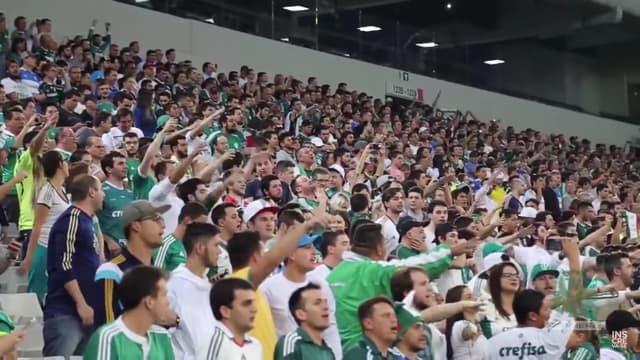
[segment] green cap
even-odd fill
[[[415,315],[406,308],[403,303],[397,302],[394,308],[398,323],[398,338],[402,337],[407,331],[407,330],[417,322],[424,322],[424,320],[418,316]]]
[[[113,103],[105,101],[100,101],[97,106],[97,110],[106,112],[110,114],[112,114],[115,110],[116,109]]]
[[[503,252],[505,251],[505,247],[501,244],[493,242],[488,242],[483,246],[482,251],[482,256],[483,258],[493,253]]]
[[[554,266],[547,264],[537,264],[532,268],[531,273],[531,280],[533,281],[539,276],[546,274],[550,274],[556,277],[556,279],[559,275],[559,271]]]

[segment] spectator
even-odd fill
[[[403,305],[397,304],[396,303],[395,308],[396,317],[398,322],[398,329],[397,340],[395,343],[395,348],[405,357],[409,359],[416,359],[419,353],[427,347],[427,337],[425,333],[425,329],[426,325],[423,319],[406,310]]]
[[[121,296],[120,284],[124,273],[131,268],[142,265],[150,266],[153,249],[159,247],[162,242],[161,234],[164,227],[161,215],[168,210],[168,206],[154,207],[147,201],[139,200],[132,202],[122,210],[122,215],[120,219],[126,239],[126,246],[122,248],[121,252],[110,261],[103,264],[95,271],[96,292],[93,297],[94,302],[92,306],[95,313],[95,324],[99,326],[116,320],[125,310],[118,301]]]
[[[133,126],[133,113],[128,109],[119,109],[116,115],[118,123],[118,127],[112,127],[109,133],[104,134],[102,137],[104,143],[107,150],[108,151],[120,150],[123,146],[124,135],[129,132],[135,133],[140,138],[144,137],[143,131]]]
[[[256,296],[255,288],[247,281],[235,278],[221,280],[213,286],[210,295],[210,302],[213,313],[216,320],[212,338],[197,351],[197,359],[213,360],[221,358],[242,358],[248,360],[258,360],[262,358],[273,358],[271,354],[267,354],[260,341],[247,334],[257,326],[256,315],[260,310]]]
[[[178,219],[178,226],[174,231],[162,240],[162,245],[158,248],[154,248],[152,258],[154,266],[161,268],[168,272],[171,272],[181,265],[186,263],[188,253],[185,248],[183,241],[186,231],[190,224],[195,223],[207,223],[207,210],[200,204],[195,202],[191,202],[184,205],[181,210]]]
[[[101,211],[98,216],[105,239],[113,257],[120,251],[120,246],[126,245],[126,238],[120,222],[124,209],[134,200],[133,194],[130,190],[126,188],[124,182],[127,175],[127,169],[124,155],[118,152],[109,152],[101,161],[101,166],[103,173],[107,176],[102,186],[105,193],[105,200]]]
[[[348,350],[345,352],[345,359],[362,359],[368,356],[372,356],[380,358],[399,358],[403,355],[393,346],[398,333],[398,322],[394,310],[394,305],[389,299],[383,296],[375,297],[363,302],[358,308],[359,325],[362,327],[363,337]]]
[[[288,307],[298,327],[294,330],[279,338],[275,352],[274,359],[279,360],[290,360],[303,359],[311,357],[319,359],[335,359],[334,354],[324,339],[323,331],[327,330],[330,326],[329,315],[329,308],[326,294],[322,291],[321,287],[313,283],[309,283],[293,292],[288,302]]]
[[[120,285],[122,290],[119,300],[123,308],[123,313],[113,322],[102,326],[91,336],[84,357],[94,359],[99,359],[107,357],[123,358],[132,357],[141,359],[147,356],[151,358],[173,358],[173,351],[169,334],[166,330],[156,325],[165,322],[165,317],[170,314],[167,284],[167,276],[162,270],[147,266],[138,266],[126,272],[123,277]],[[141,343],[140,339],[146,339],[148,343]]]
[[[400,218],[397,225],[397,231],[399,235],[400,242],[398,246],[393,250],[392,255],[398,259],[405,259],[419,254],[426,251],[427,247],[425,242],[424,227],[428,224],[415,221],[413,217],[405,216]]]
[[[331,270],[338,266],[338,265],[342,260],[343,253],[350,250],[350,241],[348,236],[343,232],[339,232],[327,231],[322,234],[318,247],[323,260],[323,263],[315,267],[312,271],[308,273],[308,277],[311,282],[318,283],[325,281]],[[302,217],[299,222],[303,222],[304,218]]]
[[[446,320],[447,352],[447,360],[454,360],[488,359],[488,347],[487,340],[480,330],[478,308],[472,308],[457,314],[451,317]],[[446,303],[452,303],[464,300],[473,300],[473,296],[470,289],[463,285],[459,285],[452,288],[447,292]]]
[[[183,239],[184,248],[187,254],[186,263],[182,264],[173,272],[168,284],[169,297],[171,308],[180,317],[180,325],[172,334],[175,357],[182,359],[196,359],[196,350],[206,346],[214,333],[215,320],[211,312],[201,310],[209,306],[208,302],[211,285],[208,278],[203,275],[208,269],[216,266],[219,254],[219,248],[218,231],[216,227],[210,224],[200,223],[192,223],[185,226]],[[194,203],[189,203],[183,209],[183,213],[187,207],[198,205]]]
[[[105,195],[97,179],[86,174],[74,180],[69,189],[73,204],[60,215],[51,228],[47,252],[48,293],[44,308],[44,316],[45,320],[43,329],[44,343],[43,356],[62,356],[81,355],[89,337],[91,327],[94,323],[94,310],[89,304],[97,289],[93,277],[99,265],[99,255],[94,245],[93,224],[92,218],[102,207],[103,199]]]

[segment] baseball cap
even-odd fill
[[[420,222],[409,216],[404,216],[399,219],[396,228],[400,238],[401,238],[406,235],[406,233],[415,227],[423,227],[427,225],[429,223],[425,222]]]
[[[318,137],[312,137],[310,140],[310,141],[314,146],[319,147],[323,147],[324,145],[324,143],[322,139]]]
[[[263,212],[268,211],[277,214],[279,209],[279,207],[273,205],[269,202],[263,199],[259,199],[254,201],[250,203],[244,208],[243,219],[246,223],[247,222],[251,221],[254,217]]]
[[[123,227],[126,227],[132,223],[158,214],[162,214],[168,211],[172,207],[169,204],[155,207],[148,201],[144,200],[138,200],[132,202],[124,209],[120,220]]]
[[[506,254],[502,252],[497,252],[490,254],[483,259],[483,264],[484,270],[478,274],[478,277],[482,279],[487,279],[489,270],[495,266],[505,262],[512,264],[518,270],[521,275],[522,273],[520,266],[512,259]]]
[[[171,117],[169,115],[165,114],[158,117],[157,121],[157,125],[156,128],[158,129],[162,129],[166,123]],[[175,126],[179,129],[183,128],[181,124],[179,123]]]
[[[559,271],[554,266],[547,264],[538,264],[534,265],[531,271],[531,280],[533,281],[539,276],[546,274],[550,274],[556,277],[556,279],[559,275]]]
[[[615,310],[610,313],[606,319],[606,328],[608,333],[612,333],[614,331],[620,331],[629,328],[640,328],[640,320],[636,319],[631,313],[625,310]]]
[[[314,244],[314,245],[321,239],[321,235],[314,235],[316,236],[308,235],[304,235],[300,240],[297,245],[297,249],[298,248],[304,247],[310,244]]]

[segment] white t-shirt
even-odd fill
[[[483,291],[479,296],[479,300],[485,304],[485,312],[484,319],[481,321],[485,323],[483,327],[483,332],[486,337],[491,339],[499,334],[514,328],[518,325],[514,314],[512,314],[508,317],[504,317],[499,313],[494,304],[490,295]]]
[[[184,203],[175,193],[176,184],[170,183],[169,179],[165,178],[153,186],[149,193],[149,200],[153,206],[160,206],[168,204],[172,206],[170,209],[162,215],[164,221],[165,227],[163,234],[163,238],[175,231],[178,224],[178,218],[181,210],[184,205]]]
[[[462,276],[462,269],[449,269],[440,274],[440,276],[435,280],[439,293],[444,297],[449,289],[458,285],[462,285],[464,284]]]
[[[520,360],[556,360],[561,359],[562,355],[565,351],[567,342],[574,328],[575,322],[573,318],[565,313],[561,320],[550,323],[547,327],[542,329],[531,327],[520,327],[504,332],[493,337],[488,341],[489,347],[489,359],[494,360],[503,360],[507,359]]]
[[[308,275],[304,282],[298,283],[290,281],[284,276],[284,272],[280,272],[268,278],[260,285],[259,289],[263,294],[269,304],[275,325],[278,337],[284,335],[297,329],[297,325],[288,307],[288,303],[292,293],[299,288],[308,284],[310,280]],[[337,359],[342,358],[342,351],[340,338],[335,317],[335,312],[336,306],[333,294],[325,280],[315,279],[313,282],[321,287],[324,294],[327,298],[330,312],[330,319],[331,325],[324,333],[324,339],[329,347],[332,349]]]
[[[37,243],[47,248],[48,244],[49,234],[53,225],[61,213],[65,211],[69,206],[68,200],[58,193],[51,183],[47,181],[41,188],[38,194],[37,201],[37,205],[42,205],[47,207],[48,209],[46,217],[42,225],[40,235]]]
[[[201,136],[195,137],[193,136],[190,130],[185,136],[187,142],[188,150],[189,154],[193,153],[198,146],[202,144],[207,145],[204,134],[199,135]],[[202,152],[201,155],[205,157],[207,160],[211,159],[212,155],[210,146],[206,146]]]
[[[319,265],[315,269],[308,273],[307,274],[308,281],[318,284],[326,280],[327,277],[331,271],[327,265],[323,264]]]
[[[425,241],[427,250],[429,251],[436,246],[433,242],[435,239],[435,235],[434,231],[430,230],[429,227],[424,227]]]
[[[375,221],[382,226],[382,232],[387,253],[391,253],[399,244],[399,235],[396,228],[396,225],[386,214],[379,219]]]
[[[475,340],[463,340],[463,330],[471,323],[466,320],[461,320],[454,323],[451,332],[451,344],[453,351],[453,360],[488,360],[488,342],[485,336],[483,336],[478,326],[480,334]]]

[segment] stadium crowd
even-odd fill
[[[90,359],[349,359],[634,359],[640,356],[635,299],[640,298],[640,258],[636,215],[640,210],[636,153],[563,134],[544,134],[533,129],[517,130],[497,120],[478,119],[470,112],[440,110],[437,97],[431,105],[373,98],[342,83],[335,88],[316,79],[263,73],[244,65],[236,69],[220,69],[213,61],[198,65],[176,57],[176,50],[144,49],[140,43],[114,44],[109,34],[110,24],[93,21],[87,35],[57,40],[52,34],[53,20],[15,17],[12,24],[0,13],[1,197],[0,223],[10,259],[29,277],[28,291],[37,294],[44,311],[43,356],[81,355]],[[14,356],[24,333],[12,324],[9,314],[0,313],[0,355]],[[8,224],[17,224],[18,237],[9,239]]]

